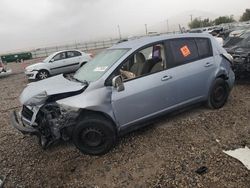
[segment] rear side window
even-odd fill
[[[74,51],[74,56],[81,56],[81,53],[77,51]]]
[[[208,38],[197,38],[195,39],[198,49],[198,51],[200,58],[204,58],[207,57],[212,56],[212,51],[210,41]]]
[[[70,58],[74,57],[81,56],[81,53],[77,51],[68,51],[67,53],[67,57]]]
[[[172,53],[173,57],[172,58],[173,66],[177,66],[180,65],[193,61],[197,60],[199,57],[198,50],[194,39],[175,39],[170,41],[170,46]]]

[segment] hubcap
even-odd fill
[[[39,76],[41,80],[42,79],[46,79],[48,76],[49,75],[45,72],[40,72]]]
[[[218,102],[222,100],[223,100],[223,99],[225,95],[225,91],[223,87],[224,86],[219,86],[221,87],[216,88],[214,92],[214,100]]]
[[[82,132],[81,139],[87,146],[94,147],[101,145],[103,141],[103,135],[101,131],[96,129],[90,128],[88,129],[87,129]]]

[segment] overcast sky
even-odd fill
[[[71,43],[77,41],[90,41],[118,37],[118,31],[117,26],[119,23],[122,36],[131,36],[143,33],[145,29],[144,25],[147,24],[149,29],[154,30],[160,26],[163,32],[166,27],[166,20],[168,20],[170,29],[174,29],[174,25],[178,25],[178,22],[186,22],[190,21],[190,14],[193,14],[193,17],[213,17],[223,15],[234,15],[238,17],[244,12],[246,8],[250,8],[250,0],[244,0],[231,1],[227,0],[169,0],[0,0],[0,53],[9,52],[13,50],[21,50],[67,43]]]

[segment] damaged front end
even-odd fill
[[[45,148],[50,145],[56,141],[62,139],[67,141],[70,137],[68,133],[68,128],[72,127],[75,123],[76,118],[78,117],[79,113],[77,109],[70,110],[68,109],[66,110],[58,105],[57,103],[49,103],[42,106],[39,110],[35,110],[36,108],[28,106],[23,105],[22,109],[20,113],[12,112],[12,125],[24,134],[29,134],[38,136],[40,140],[40,143],[44,149]]]
[[[60,105],[56,102],[58,100],[80,94],[86,89],[87,85],[83,86],[83,84],[81,89],[75,91],[53,94],[49,95],[45,90],[27,100],[20,99],[23,105],[21,110],[18,114],[15,110],[11,113],[11,122],[14,127],[24,134],[28,134],[35,135],[39,137],[40,143],[43,148],[47,147],[56,141],[61,139],[64,140],[70,140],[70,135],[69,133],[71,129],[76,122],[76,120],[79,115],[79,109],[77,108]]]
[[[247,75],[250,73],[250,53],[235,53],[233,54],[232,54],[234,59],[233,68],[232,66],[234,73],[235,71],[236,76],[239,77]]]

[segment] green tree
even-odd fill
[[[250,20],[250,9],[246,9],[242,16],[241,15],[240,21],[246,21]]]
[[[233,16],[228,17],[230,16],[221,16],[217,18],[213,21],[215,25],[218,25],[224,23],[231,23],[236,21],[234,19]]]
[[[188,24],[190,28],[191,29],[204,27],[208,27],[212,25],[212,23],[208,18],[206,19],[200,20],[202,19],[195,18],[193,21]]]

